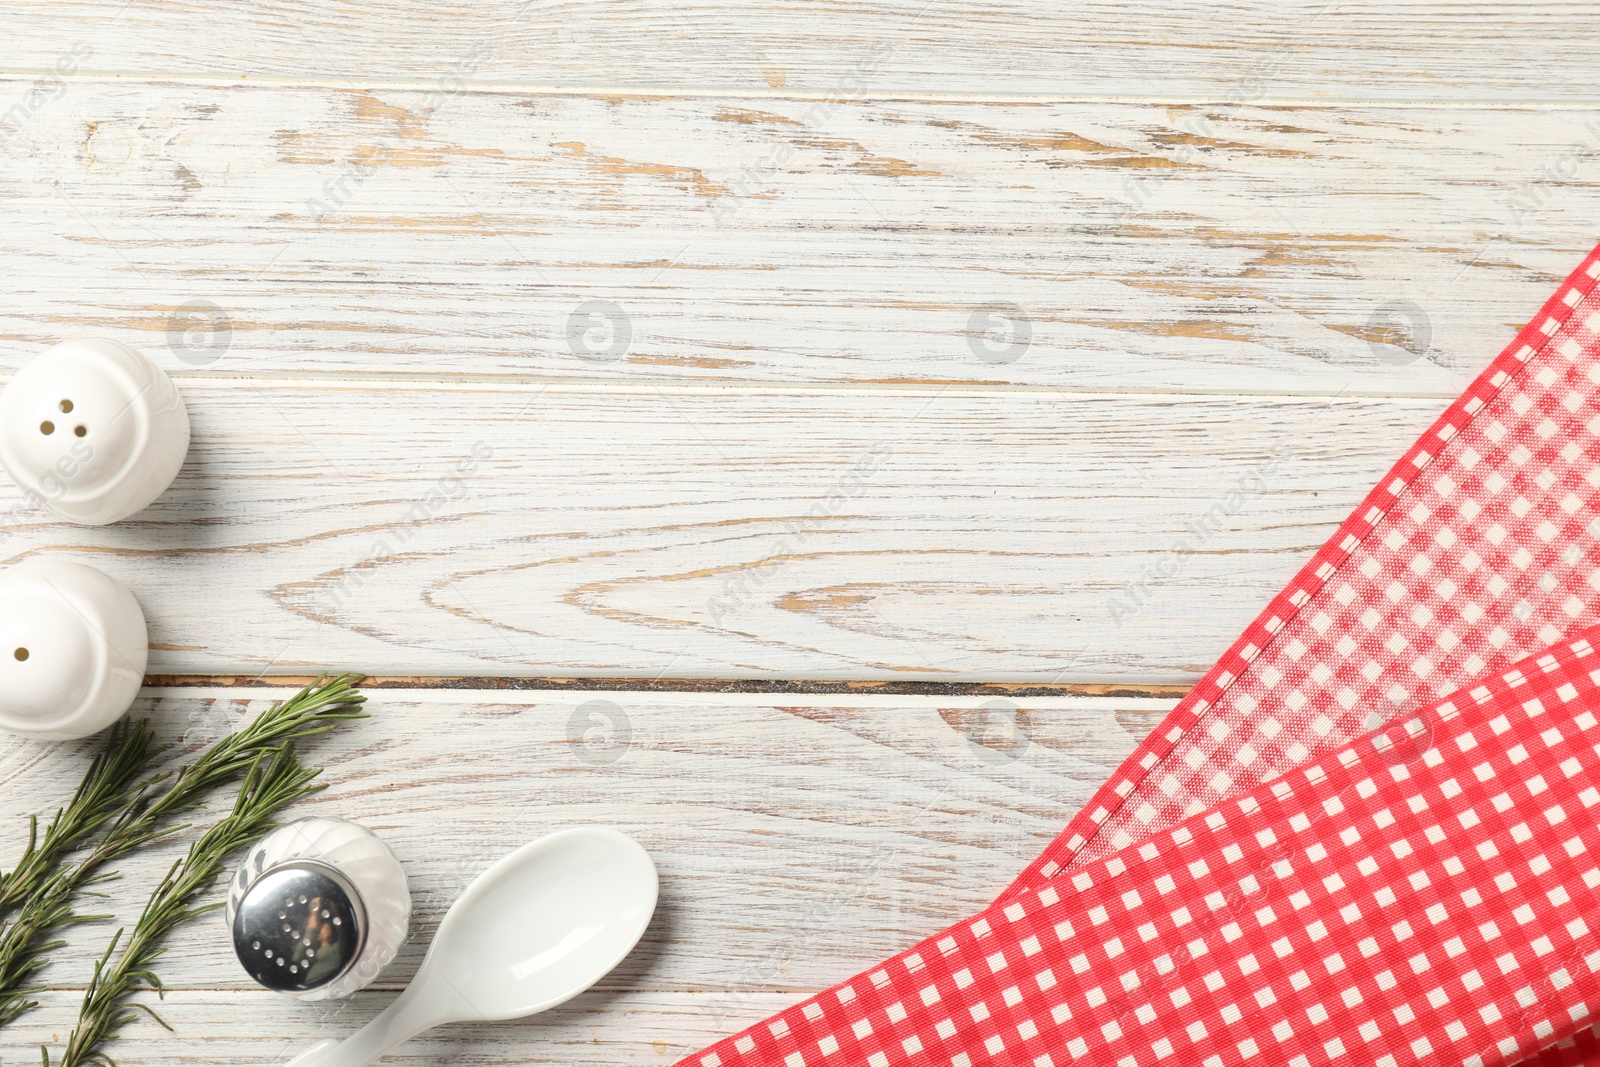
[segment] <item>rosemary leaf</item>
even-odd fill
[[[30,818],[28,843],[16,865],[0,877],[0,920],[4,918],[36,893],[65,856],[138,801],[159,779],[148,780],[136,787],[136,781],[163,748],[155,748],[148,720],[131,723],[124,719],[113,727],[67,805],[56,812],[41,841],[37,835],[37,818]]]
[[[286,701],[274,705],[237,732],[221,740],[177,772],[159,795],[122,807],[100,839],[79,862],[46,875],[22,901],[11,924],[0,933],[0,1029],[8,1025],[33,1007],[31,979],[60,941],[47,939],[51,930],[97,917],[77,914],[73,904],[91,886],[111,876],[106,865],[185,828],[172,817],[197,807],[218,787],[247,773],[265,756],[306,737],[327,731],[347,720],[366,717],[360,708],[365,699],[354,687],[362,678],[358,675],[345,675],[331,679],[321,678]]]
[[[143,989],[162,990],[152,966],[165,950],[165,938],[182,922],[220,906],[220,902],[198,905],[195,899],[216,881],[230,855],[273,825],[274,816],[284,807],[321,787],[311,784],[319,772],[305,768],[296,759],[289,744],[261,757],[248,771],[232,812],[192,844],[185,858],[174,864],[152,895],[124,944],[120,929],[95,967],[80,1009],[78,1023],[69,1036],[58,1067],[81,1067],[112,1062],[100,1049],[123,1026],[146,1012],[164,1027],[170,1028],[149,1005],[129,1003],[130,996]],[[49,1066],[48,1050],[41,1045],[42,1061]]]

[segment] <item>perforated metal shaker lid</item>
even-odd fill
[[[359,895],[341,874],[325,864],[301,860],[270,868],[253,881],[238,903],[232,926],[234,949],[250,977],[270,989],[296,994],[322,987],[344,975],[361,955],[366,937],[366,914]]]

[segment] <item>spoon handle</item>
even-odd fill
[[[429,1010],[426,1004],[417,1004],[421,982],[414,982],[382,1012],[354,1034],[340,1042],[324,1041],[290,1062],[289,1067],[366,1067],[399,1044],[450,1019]]]

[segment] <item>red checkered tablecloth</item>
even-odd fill
[[[1004,1063],[1064,1067],[1071,1063],[1200,1067],[1344,1064],[1506,1064],[1592,1024],[1600,1005],[1600,691],[1600,626],[1471,689],[1427,706],[1384,733],[1369,735],[1131,847],[1004,900],[878,967],[684,1062],[702,1067]]]
[[[1082,931],[1082,904],[1116,865],[1150,874],[1156,842],[1209,816],[1239,832],[1228,802],[1260,797],[1262,787],[1309,765],[1327,770],[1327,757],[1361,734],[1600,621],[1600,295],[1599,248],[1573,273],[1515,340],[1420,439],[1084,810],[985,914],[945,936],[993,940],[1003,957],[1044,953],[1047,939],[994,916],[1060,914],[1075,931],[1050,950],[1061,953]],[[1177,1050],[1185,1038],[1174,1031],[1147,1045],[1117,1046],[1104,1027],[1143,1033],[1149,1027],[1138,1011],[1189,1027],[1189,1008],[1148,1001],[1120,1016],[1094,1025],[1068,1002],[1080,983],[1050,966],[1054,986],[984,991],[972,967],[970,985],[922,986],[940,999],[917,1007],[886,968],[876,970],[681,1062],[687,1067],[1028,1064],[1058,1067],[1077,1058],[1124,1067],[1165,1062],[1222,1066],[1240,1063],[1380,1063],[1372,1042],[1416,1031],[1423,1052],[1384,1049],[1394,1062],[1508,1063],[1536,1048],[1569,1039],[1540,1062],[1577,1063],[1600,1045],[1581,1015],[1559,1025],[1538,1014],[1565,994],[1538,986],[1513,1018],[1494,999],[1508,972],[1491,984],[1483,967],[1489,947],[1462,940],[1485,992],[1461,989],[1445,1003],[1473,1002],[1503,1013],[1493,1021],[1444,1020],[1438,1007],[1411,1020],[1366,1020],[1381,1037],[1363,1038],[1354,1005],[1319,1004],[1327,1018],[1268,1019],[1268,1006],[1240,1001],[1245,976],[1221,974],[1207,1002],[1228,1000],[1241,1018],[1222,1027],[1194,1019],[1206,1033],[1248,1034],[1229,1049],[1195,1036],[1183,1056],[1168,1061],[1158,1040]],[[978,1007],[993,1015],[996,997],[1009,1010],[1022,1004],[1037,1037],[976,1037],[963,1015]],[[1106,1005],[1128,1003],[1115,962],[1080,952]],[[1480,1034],[1484,1025],[1515,1041],[1510,1052],[1491,1047],[1451,1058],[1466,1042],[1431,1022]],[[1320,1051],[1297,1039],[1293,1055],[1268,1054],[1272,1026],[1326,1036]],[[1295,909],[1300,923],[1329,925],[1334,898],[1320,895],[1314,910]],[[1509,923],[1513,936],[1558,937],[1537,909],[1534,921]],[[936,938],[911,953],[921,968],[942,968],[946,956]],[[1371,834],[1375,828],[1316,823],[1336,836],[1319,844],[1335,856],[1341,833]],[[1449,876],[1485,893],[1480,864]],[[1407,859],[1375,849],[1371,858],[1390,873]],[[1216,849],[1246,849],[1251,842],[1196,835]],[[1413,929],[1419,945],[1439,947],[1431,924]],[[1394,987],[1408,998],[1423,979],[1414,975]],[[1291,786],[1289,803],[1307,805],[1311,794]],[[1451,837],[1482,837],[1470,827],[1450,828]],[[1120,947],[1140,955],[1126,935]]]

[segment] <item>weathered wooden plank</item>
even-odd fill
[[[146,4],[123,0],[90,0],[66,7],[39,2],[6,4],[7,68],[212,77],[313,79],[360,85],[391,82],[429,86],[471,82],[543,87],[837,93],[1031,94],[1225,100],[1343,98],[1388,100],[1567,101],[1600,93],[1595,44],[1600,21],[1588,5],[1553,3],[1344,2],[1323,0],[1155,3],[913,0],[874,5],[701,3],[681,4],[505,1],[479,4],[400,0],[375,19],[366,10],[287,2]]]
[[[1039,389],[1454,396],[1595,240],[1600,124],[1554,109],[1178,107],[1095,103],[1040,105],[472,94],[75,81],[4,143],[0,190],[16,223],[0,232],[8,299],[0,312],[0,366],[12,366],[62,335],[98,329],[136,340],[172,371],[200,375],[336,375],[564,380],[873,384],[982,383]],[[28,84],[0,81],[0,100]]]
[[[13,487],[0,488],[0,563],[46,553],[92,562],[129,582],[151,618],[152,673],[301,673],[329,666],[382,674],[664,677],[919,678],[952,681],[1193,681],[1435,415],[1438,401],[1071,396],[981,392],[475,386],[279,381],[266,385],[188,382],[194,438],[190,459],[172,489],[140,517],[105,528],[70,527],[29,509]]]
[[[637,952],[595,992],[538,1024],[446,1033],[410,1048],[395,1062],[647,1062],[661,1040],[682,1053],[857,970],[984,905],[1157,722],[1170,701],[1087,698],[1008,702],[794,696],[781,706],[755,696],[373,691],[370,718],[310,744],[306,757],[326,769],[327,791],[294,810],[353,818],[383,834],[405,864],[417,904],[413,939],[380,986],[391,991],[410,979],[443,911],[479,870],[521,843],[564,826],[604,823],[626,831],[651,850],[663,877],[660,915]],[[249,987],[214,919],[182,929],[162,967],[174,1037],[141,1022],[130,1028],[120,1063],[269,1063],[313,1034],[348,1032],[388,1001],[376,991],[331,1008],[301,1005]],[[93,748],[86,743],[57,746],[0,738],[0,807],[10,831],[0,845],[0,868],[19,848],[24,817],[64,801]],[[148,691],[134,713],[151,717],[177,764],[266,705],[269,693]],[[124,922],[185,843],[181,839],[125,862],[105,907]],[[0,1041],[0,1060],[23,1062],[22,1049],[68,1030],[77,998],[56,993]],[[111,928],[97,924],[76,930],[43,979],[57,990],[78,989]],[[208,824],[226,797],[195,820]]]
[[[400,1046],[381,1060],[385,1067],[623,1067],[661,1067],[802,1000],[802,993],[750,993],[727,1007],[721,994],[595,990],[540,1016],[516,1022],[453,1026],[434,1030]],[[136,1020],[110,1050],[120,1067],[179,1065],[198,1067],[283,1067],[322,1037],[344,1037],[375,1015],[392,999],[393,993],[364,991],[336,1005],[303,1005],[263,990],[215,991],[176,989],[155,1006],[175,1030],[171,1034],[149,1019]],[[77,991],[47,991],[38,996],[42,1006],[35,1015],[0,1035],[0,1055],[7,1064],[38,1065],[43,1042],[57,1060],[82,994]]]

